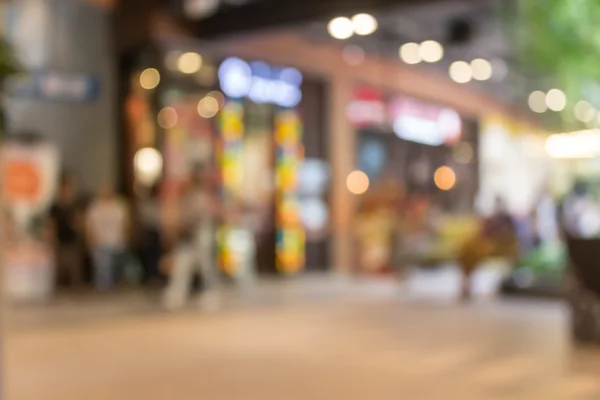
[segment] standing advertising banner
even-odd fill
[[[0,187],[2,195],[4,224],[5,248],[3,258],[5,269],[5,286],[10,299],[18,301],[44,301],[52,294],[54,283],[54,259],[48,222],[47,213],[55,193],[59,166],[57,149],[49,143],[41,140],[24,142],[18,141],[6,141],[1,154],[1,169]]]

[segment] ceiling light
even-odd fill
[[[537,113],[544,113],[547,109],[546,98],[546,94],[541,91],[535,91],[530,94],[528,101],[529,106],[531,110]]]
[[[201,56],[197,53],[193,52],[184,53],[179,57],[177,65],[180,72],[186,74],[193,74],[197,72],[201,69],[203,60]]]
[[[471,66],[473,74],[473,78],[480,81],[484,81],[489,80],[492,76],[493,72],[491,63],[489,61],[482,59],[476,59],[471,62]]]
[[[419,48],[419,54],[423,61],[431,63],[438,62],[443,58],[444,54],[444,50],[441,44],[436,41],[432,40],[422,42]]]
[[[349,38],[353,35],[354,31],[354,25],[352,21],[348,18],[344,17],[338,17],[331,20],[328,25],[328,32],[332,37],[340,40],[344,40]]]
[[[566,96],[564,92],[558,89],[551,89],[546,96],[546,104],[550,110],[558,112],[563,111],[566,106],[567,101]]]
[[[421,62],[422,58],[420,54],[420,48],[419,44],[415,43],[406,43],[400,47],[399,51],[399,55],[402,60],[407,64],[417,64]]]
[[[466,83],[472,80],[473,76],[473,72],[471,66],[467,62],[461,61],[453,62],[450,67],[449,72],[451,79],[458,83]]]
[[[354,32],[358,35],[365,36],[373,34],[378,28],[378,23],[375,17],[369,14],[363,13],[355,15],[352,19],[352,23],[354,28]]]

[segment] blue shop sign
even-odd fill
[[[52,71],[41,71],[22,76],[17,77],[9,82],[9,95],[13,97],[47,101],[76,102],[92,102],[98,99],[100,92],[100,81],[95,77],[87,75]]]
[[[301,86],[303,79],[302,75],[297,69],[287,67],[283,68],[271,66],[264,62],[258,61],[249,63],[236,57],[231,57],[222,62],[218,72],[221,89],[228,97],[236,99],[247,98],[257,103],[265,103],[274,104],[286,108],[292,108],[298,105],[302,98]]]

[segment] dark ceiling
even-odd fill
[[[296,32],[314,41],[334,43],[342,49],[349,44],[361,47],[365,52],[398,59],[398,49],[403,43],[436,40],[444,46],[445,54],[443,61],[432,64],[421,64],[414,66],[447,77],[450,64],[455,61],[482,58],[493,62],[495,74],[491,81],[468,83],[473,89],[487,92],[500,99],[515,104],[523,104],[530,90],[542,80],[518,65],[515,59],[514,44],[508,41],[506,25],[498,13],[498,4],[505,4],[512,0],[189,0],[218,4],[216,11],[202,18],[192,19],[185,15],[184,2],[188,0],[122,0],[120,15],[122,29],[140,35],[140,24],[133,24],[129,21],[139,21],[149,14],[148,9],[152,7],[170,13],[185,30],[198,37],[208,39],[285,29]],[[336,41],[327,34],[327,23],[331,18],[342,15],[350,16],[360,12],[372,13],[379,21],[379,29],[375,34],[365,37],[353,37],[345,41]]]
[[[350,13],[366,12],[373,13],[391,8],[399,9],[428,3],[433,4],[440,4],[449,2],[453,0],[246,0],[242,5],[222,7],[213,15],[193,23],[193,30],[199,36],[204,38],[243,33],[251,31],[279,28],[289,26],[295,26],[317,20],[327,20],[341,14]],[[462,0],[476,5],[480,0]]]

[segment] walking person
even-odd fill
[[[92,258],[94,282],[98,291],[108,291],[114,288],[118,274],[119,259],[126,253],[128,241],[129,219],[128,209],[124,201],[118,197],[111,185],[103,187],[96,199],[92,201],[87,212],[86,219],[87,236]]]
[[[55,256],[58,269],[57,278],[58,283],[66,282],[73,288],[79,288],[83,282],[83,244],[82,240],[83,234],[83,210],[79,201],[75,182],[70,176],[64,175],[60,180],[57,197],[55,202],[51,208],[50,215],[55,246]]]
[[[202,280],[203,290],[199,298],[200,305],[207,310],[213,310],[219,307],[220,297],[218,290],[219,276],[215,261],[217,220],[220,214],[218,202],[210,180],[202,169],[196,169],[182,187],[175,212],[176,216],[176,238],[171,257],[171,266],[168,284],[164,294],[163,303],[167,310],[176,310],[184,306],[191,292],[193,277],[196,272],[200,273]]]

